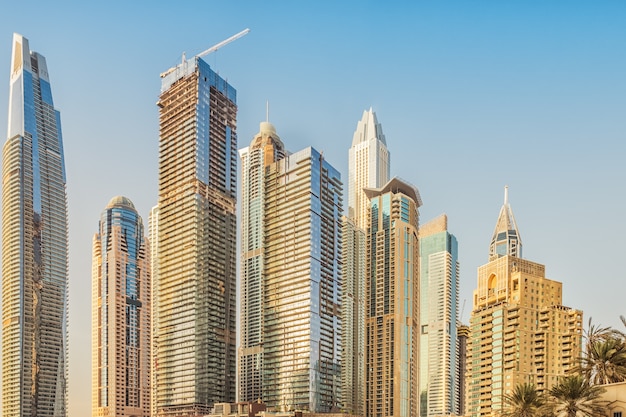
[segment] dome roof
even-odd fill
[[[107,208],[116,207],[114,206],[120,207],[120,206],[129,208],[135,210],[136,210],[134,205],[130,199],[126,197],[122,196],[114,196],[110,201],[107,206]]]

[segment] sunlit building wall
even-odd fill
[[[151,290],[150,259],[148,242],[144,235],[143,223],[132,202],[127,198],[118,196],[111,200],[101,215],[99,230],[93,237],[92,274],[92,417],[150,417],[150,390]]]
[[[419,339],[419,251],[418,232],[420,197],[416,187],[397,178],[393,178],[381,188],[364,190],[370,202],[367,238],[366,343],[366,416],[371,417],[405,416],[416,417],[419,412],[418,371]]]
[[[152,312],[151,323],[158,323],[158,311],[156,307],[158,304],[156,297],[157,293],[156,284],[158,281],[158,259],[156,255],[158,252],[158,234],[159,216],[158,205],[152,207],[149,215],[148,226],[149,231],[150,253],[151,279],[151,314]],[[150,416],[157,416],[156,398],[157,394],[156,371],[150,372],[150,401],[151,409]],[[151,341],[150,362],[153,370],[157,368],[157,359],[158,345],[153,331],[151,331]]]
[[[295,410],[318,412],[338,411],[341,399],[340,384],[341,346],[341,243],[342,185],[339,172],[328,163],[319,152],[312,148],[306,148],[267,166],[265,182],[265,248],[264,271],[265,275],[263,361],[263,398],[270,410],[284,411]]]
[[[343,410],[348,413],[362,415],[365,410],[365,318],[366,254],[365,235],[368,226],[367,219],[369,202],[363,188],[377,188],[386,184],[390,177],[390,156],[381,124],[377,120],[375,112],[370,108],[364,112],[356,127],[349,153],[348,194],[348,215],[344,223],[345,237],[343,245],[344,260],[343,283],[344,303],[347,307],[342,310],[344,324],[343,329],[342,381]]]
[[[240,150],[242,184],[240,201],[241,209],[240,301],[240,344],[238,352],[238,372],[239,382],[238,401],[256,401],[263,398],[262,388],[263,366],[263,350],[264,326],[263,315],[265,276],[264,270],[265,248],[265,175],[267,167],[285,156],[286,151],[273,125],[267,122],[261,122],[259,134],[255,135],[250,145]]]
[[[533,383],[542,394],[557,383],[558,378],[575,368],[577,359],[581,357],[582,311],[562,306],[562,283],[545,278],[545,266],[521,258],[522,243],[505,189],[505,200],[498,219],[490,247],[490,262],[478,268],[478,285],[473,294],[473,309],[470,320],[470,336],[468,342],[467,396],[466,400],[467,412],[471,417],[488,416],[502,412],[504,408],[504,396],[512,393],[516,385],[523,383]]]
[[[342,254],[343,258],[341,278],[342,283],[342,410],[347,413],[362,416],[364,412],[365,398],[365,311],[366,237],[364,230],[356,226],[354,221],[344,216],[342,220]]]
[[[201,59],[194,56],[162,74],[161,94],[158,101],[160,128],[159,155],[159,183],[157,253],[158,270],[156,288],[155,340],[158,347],[155,359],[157,416],[197,416],[209,413],[214,403],[234,402],[236,387],[236,169],[237,161],[236,112],[236,91]]]
[[[458,244],[455,236],[449,233],[447,227],[447,216],[444,214],[420,226],[419,236],[420,244],[420,355],[419,363],[420,387],[420,416],[424,417],[450,415],[459,415],[458,385],[461,381],[457,378],[458,370],[458,357],[457,334],[459,277]]]
[[[54,107],[46,59],[38,53],[30,50],[28,39],[14,33],[10,80],[8,136],[3,148],[2,179],[2,412],[4,417],[20,417],[24,416],[53,417],[67,416],[68,340],[68,235],[66,181],[60,119],[60,114]]]

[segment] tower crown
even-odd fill
[[[500,211],[499,216],[493,234],[490,246],[489,261],[495,260],[500,257],[508,255],[521,258],[522,256],[522,243],[518,228],[510,205],[508,199],[508,186],[505,186],[504,201]]]
[[[382,130],[382,126],[378,121],[375,113],[370,106],[370,109],[363,112],[362,119],[358,122],[356,131],[353,136],[352,147],[362,142],[367,142],[373,139],[377,139],[380,141],[386,146],[386,140]]]

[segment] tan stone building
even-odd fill
[[[582,322],[582,311],[562,306],[562,283],[545,278],[545,266],[521,258],[522,244],[517,226],[505,191],[505,200],[492,238],[489,263],[478,268],[478,284],[473,296],[473,309],[471,317],[467,369],[467,414],[472,417],[489,416],[503,409],[503,396],[510,393],[517,384],[526,382],[535,384],[540,392],[544,392],[554,385],[559,377],[575,366],[575,362],[581,354]]]
[[[621,382],[618,383],[609,384],[601,386],[606,390],[602,396],[602,400],[606,401],[606,417],[626,417],[626,382]]]

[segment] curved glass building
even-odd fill
[[[54,107],[46,61],[43,56],[30,50],[28,40],[19,34],[14,34],[10,82],[8,137],[3,149],[2,180],[2,392],[3,416],[65,416],[67,412],[67,394],[68,236],[66,180],[59,112]]]
[[[149,248],[144,233],[143,223],[132,202],[126,197],[117,196],[111,200],[101,215],[98,232],[93,238],[92,278],[92,416],[150,417],[150,369],[151,301],[151,282]]]

